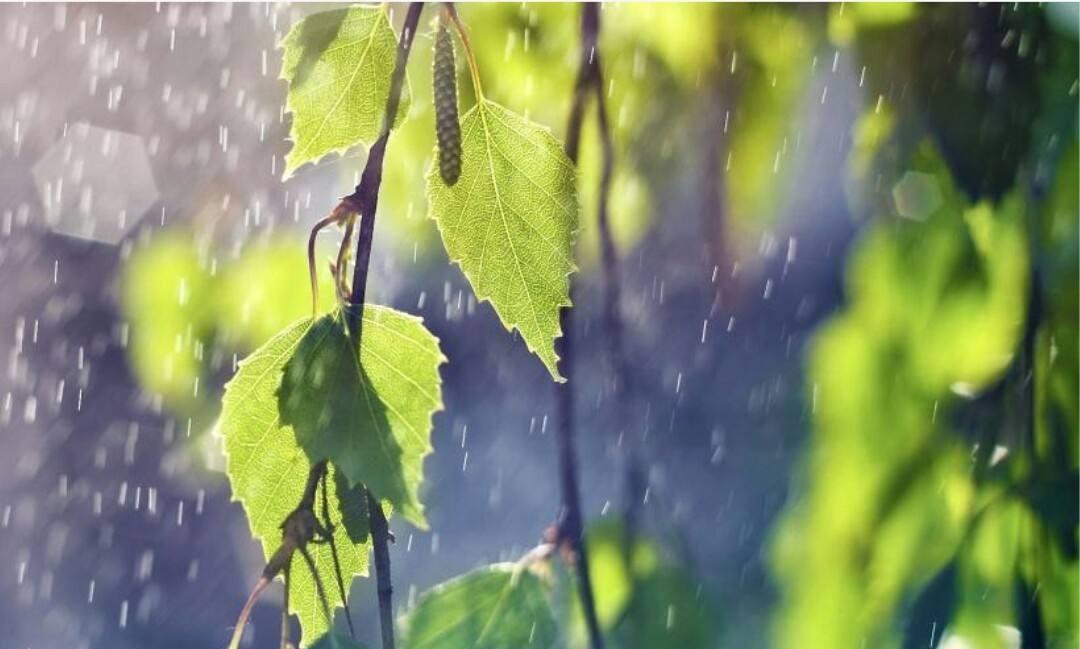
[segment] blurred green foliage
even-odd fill
[[[619,519],[605,518],[592,523],[586,531],[586,542],[598,620],[610,646],[620,649],[648,649],[658,647],[682,647],[705,648],[719,645],[720,612],[705,592],[701,584],[683,562],[672,556],[651,537],[636,535],[631,544]],[[575,591],[566,608],[568,647],[589,647],[583,615]]]
[[[178,409],[187,409],[197,401],[196,385],[206,350],[206,340],[213,327],[212,300],[209,296],[216,290],[216,285],[191,246],[181,237],[171,235],[158,238],[152,246],[137,249],[125,269],[122,284],[122,297],[125,314],[132,326],[129,341],[129,357],[142,385],[150,391],[160,394]]]
[[[777,642],[782,647],[849,647],[867,640],[871,646],[895,646],[898,636],[892,617],[897,606],[933,576],[952,557],[980,496],[970,478],[970,463],[961,438],[950,433],[946,409],[962,395],[974,395],[994,381],[1010,363],[1022,333],[1027,274],[1022,198],[1009,197],[999,205],[968,203],[953,184],[946,168],[927,143],[912,167],[933,177],[941,192],[941,204],[921,222],[884,217],[863,237],[848,267],[848,308],[817,334],[809,360],[808,375],[814,430],[805,471],[806,498],[790,511],[776,538],[775,565],[785,598],[778,617]]]
[[[216,396],[197,386],[224,371],[226,379],[233,371],[231,357],[222,357],[223,351],[244,352],[253,350],[288,325],[301,318],[311,316],[311,294],[303,243],[297,238],[281,235],[249,246],[233,259],[220,259],[196,243],[194,236],[179,229],[158,236],[135,249],[122,275],[122,307],[130,325],[129,358],[143,388],[162,397],[168,409],[206,422],[213,414]],[[323,271],[320,283],[320,311],[325,312],[337,305],[332,285]]]
[[[814,336],[806,374],[812,433],[797,492],[774,537],[773,564],[781,594],[773,636],[778,647],[937,646],[943,635],[972,647],[1006,647],[1018,635],[1026,646],[1069,647],[1078,646],[1077,483],[1078,472],[1077,381],[1078,208],[1076,42],[1050,35],[1037,6],[898,7],[874,4],[831,8],[828,34],[837,45],[855,45],[868,68],[866,110],[855,125],[845,179],[854,213],[874,216],[848,259],[846,307]],[[917,618],[921,601],[937,598],[932,620]]]

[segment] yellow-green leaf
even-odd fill
[[[311,461],[329,459],[352,484],[362,483],[381,500],[386,500],[408,520],[422,527],[426,525],[418,493],[424,457],[432,450],[429,438],[433,413],[443,408],[438,367],[445,359],[438,348],[438,341],[416,318],[388,308],[368,305],[364,311],[361,349],[358,355],[340,311],[309,322],[300,342],[284,363],[278,402],[281,425],[289,428]]]
[[[303,320],[284,330],[242,362],[235,376],[226,387],[220,424],[226,455],[226,470],[234,499],[240,502],[247,516],[252,534],[260,543],[268,559],[281,543],[281,524],[298,503],[303,493],[311,464],[292,431],[279,420],[278,394],[285,362],[293,355],[311,325],[311,320]],[[346,588],[353,575],[367,575],[369,539],[365,497],[361,489],[347,489],[344,479],[331,467],[327,482],[331,521],[335,526],[334,539]],[[305,644],[330,628],[319,600],[315,581],[301,557],[295,555],[290,576],[290,610],[299,617]],[[329,544],[312,544],[307,547],[317,567],[321,581],[332,603],[339,601]],[[316,512],[322,517],[321,494]]]
[[[284,176],[288,177],[304,163],[317,161],[329,153],[341,153],[358,143],[371,144],[380,134],[396,59],[397,38],[385,10],[377,7],[356,6],[309,15],[295,24],[282,43],[283,55],[282,77],[289,85],[285,109],[293,114],[290,135],[294,146],[286,155]],[[408,111],[409,94],[406,82],[395,123],[400,122]]]
[[[539,357],[556,380],[563,380],[558,371],[554,342],[561,334],[559,310],[570,305],[569,276],[575,269],[572,250],[578,222],[578,203],[575,185],[575,169],[558,142],[548,130],[484,98],[462,118],[462,172],[454,186],[447,186],[434,166],[428,176],[430,215],[436,220],[450,258],[460,265],[479,299],[489,300],[506,328],[519,330],[528,348]]]
[[[295,322],[242,361],[232,381],[226,387],[219,429],[224,439],[228,475],[234,498],[242,504],[254,535],[268,559],[281,542],[280,525],[300,501],[313,460],[331,458],[327,493],[335,540],[346,588],[354,575],[367,575],[369,543],[366,497],[355,476],[345,475],[375,465],[362,480],[376,495],[401,508],[412,521],[424,524],[417,496],[423,458],[429,451],[430,414],[441,405],[437,366],[443,360],[434,337],[414,318],[385,307],[367,306],[363,318],[363,350],[359,356],[366,383],[360,384],[355,354],[340,341],[348,341],[340,321],[340,313]],[[329,629],[311,573],[298,555],[292,563],[290,609],[299,616],[306,644]],[[330,601],[339,600],[329,545],[308,545]],[[373,447],[405,449],[395,459],[371,450],[371,458],[350,457]],[[364,410],[369,403],[378,408],[388,426],[377,430]],[[316,498],[316,513],[322,518],[322,492]],[[400,491],[390,491],[383,484],[395,484]],[[302,397],[311,401],[302,405],[293,401]],[[332,374],[341,380],[325,384]]]

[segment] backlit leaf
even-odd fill
[[[436,220],[451,259],[460,265],[479,299],[490,301],[506,328],[519,330],[528,348],[540,358],[555,379],[561,381],[553,341],[560,336],[559,309],[570,305],[569,274],[576,269],[571,252],[579,218],[574,169],[558,141],[545,129],[488,100],[482,100],[462,118],[462,167],[460,179],[452,186],[447,186],[434,166],[428,176],[430,215]]]
[[[310,460],[330,459],[351,484],[363,483],[381,500],[386,500],[417,526],[426,526],[418,494],[424,458],[432,449],[429,438],[432,416],[442,405],[438,367],[444,360],[435,337],[423,327],[421,320],[385,307],[368,306],[364,311],[361,353],[357,355],[340,311],[311,321],[290,358],[284,362],[279,401],[281,424],[290,429]]]
[[[363,487],[346,478],[346,469],[365,468],[365,460],[376,466],[363,482],[379,496],[402,508],[408,518],[422,525],[422,513],[416,495],[423,456],[429,451],[430,414],[441,404],[437,368],[442,359],[435,340],[417,319],[384,307],[367,306],[363,322],[363,352],[360,357],[366,382],[361,386],[339,312],[316,319],[305,319],[294,323],[244,360],[226,389],[220,425],[227,458],[226,469],[234,496],[243,506],[253,534],[269,558],[281,541],[280,524],[299,503],[313,459],[342,460],[342,470],[331,462],[327,493],[337,549],[346,586],[353,575],[367,574],[369,542],[366,503]],[[290,608],[299,616],[305,638],[315,638],[328,628],[311,574],[301,556],[293,557]],[[330,601],[339,599],[329,545],[308,545]],[[358,462],[350,455],[376,445],[401,452],[396,459],[377,454]],[[364,409],[369,402],[382,413],[384,428],[376,430]],[[340,382],[324,383],[333,372],[342,374]],[[321,491],[316,501],[316,512],[322,517]],[[419,435],[407,430],[408,424],[421,427]],[[303,397],[309,403],[289,403]],[[394,483],[397,492],[383,486]]]
[[[371,144],[380,133],[396,59],[397,38],[385,10],[375,7],[355,6],[311,15],[296,23],[283,41],[282,77],[289,85],[285,109],[293,114],[290,134],[294,145],[286,156],[285,177],[289,176],[304,163],[317,161],[329,153],[341,153],[358,143]],[[409,94],[406,82],[395,123],[399,122],[409,110]]]
[[[311,326],[311,320],[303,320],[284,330],[243,361],[233,379],[226,387],[220,424],[227,460],[226,469],[234,499],[240,502],[246,513],[252,534],[260,543],[268,559],[281,543],[281,524],[298,503],[304,490],[311,463],[291,430],[281,422],[277,395],[286,361],[293,355]],[[367,575],[369,546],[366,501],[361,489],[347,490],[343,480],[331,466],[327,482],[331,521],[335,526],[334,536],[342,573],[347,585],[354,574]],[[291,572],[290,608],[299,618],[304,638],[315,638],[330,628],[319,601],[315,582],[301,556],[293,557]],[[330,602],[338,600],[329,544],[308,545]],[[320,496],[316,512],[322,517]]]

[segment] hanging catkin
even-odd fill
[[[435,38],[433,65],[433,92],[436,115],[436,130],[438,149],[438,162],[441,176],[446,185],[454,185],[460,177],[461,169],[461,134],[458,113],[455,60],[452,37],[445,24],[440,21]]]

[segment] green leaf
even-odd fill
[[[403,648],[410,649],[488,649],[530,648],[541,649],[552,646],[556,639],[556,626],[545,585],[538,576],[511,563],[493,565],[478,569],[439,585],[421,595],[417,605],[403,620]]]
[[[279,396],[281,425],[290,427],[310,460],[330,459],[351,484],[363,483],[381,500],[389,501],[402,515],[420,527],[426,526],[418,493],[424,457],[432,450],[429,438],[433,413],[443,408],[438,367],[445,359],[438,348],[438,340],[426,330],[419,319],[385,307],[367,306],[363,315],[362,348],[359,354],[346,330],[342,311],[312,321],[285,365]]]
[[[294,145],[286,156],[284,176],[288,177],[303,164],[316,161],[329,153],[340,153],[360,142],[370,145],[380,134],[396,59],[397,38],[385,10],[377,7],[354,6],[349,8],[322,12],[306,17],[294,25],[282,43],[284,50],[281,78],[289,83],[285,109],[294,115],[290,135]],[[395,126],[408,113],[409,93],[407,82],[395,120]]]
[[[557,381],[565,380],[558,374],[554,340],[561,335],[559,308],[570,306],[569,274],[576,270],[572,250],[579,216],[574,167],[551,132],[484,98],[462,118],[462,175],[454,186],[446,186],[434,165],[428,175],[430,215],[436,220],[451,260],[459,264],[480,300],[489,300],[505,326],[519,330],[529,349],[539,357]]]
[[[321,637],[312,645],[311,649],[366,649],[366,646],[347,636],[335,631],[330,631]]]
[[[219,427],[224,440],[227,473],[234,499],[240,502],[246,513],[253,536],[261,543],[265,555],[268,559],[281,543],[281,524],[298,503],[303,493],[311,463],[290,429],[282,423],[279,415],[278,394],[286,361],[293,355],[311,326],[310,319],[293,324],[241,362],[235,376],[226,387]],[[361,489],[348,489],[342,476],[331,466],[327,481],[331,521],[335,526],[334,537],[342,574],[347,587],[353,575],[367,574],[369,546],[368,521],[365,498]],[[314,638],[330,628],[319,601],[315,582],[302,557],[295,556],[291,567],[290,610],[299,617],[304,638]],[[333,603],[339,600],[329,544],[313,544],[308,546],[329,600]],[[322,517],[321,491],[316,512]]]

